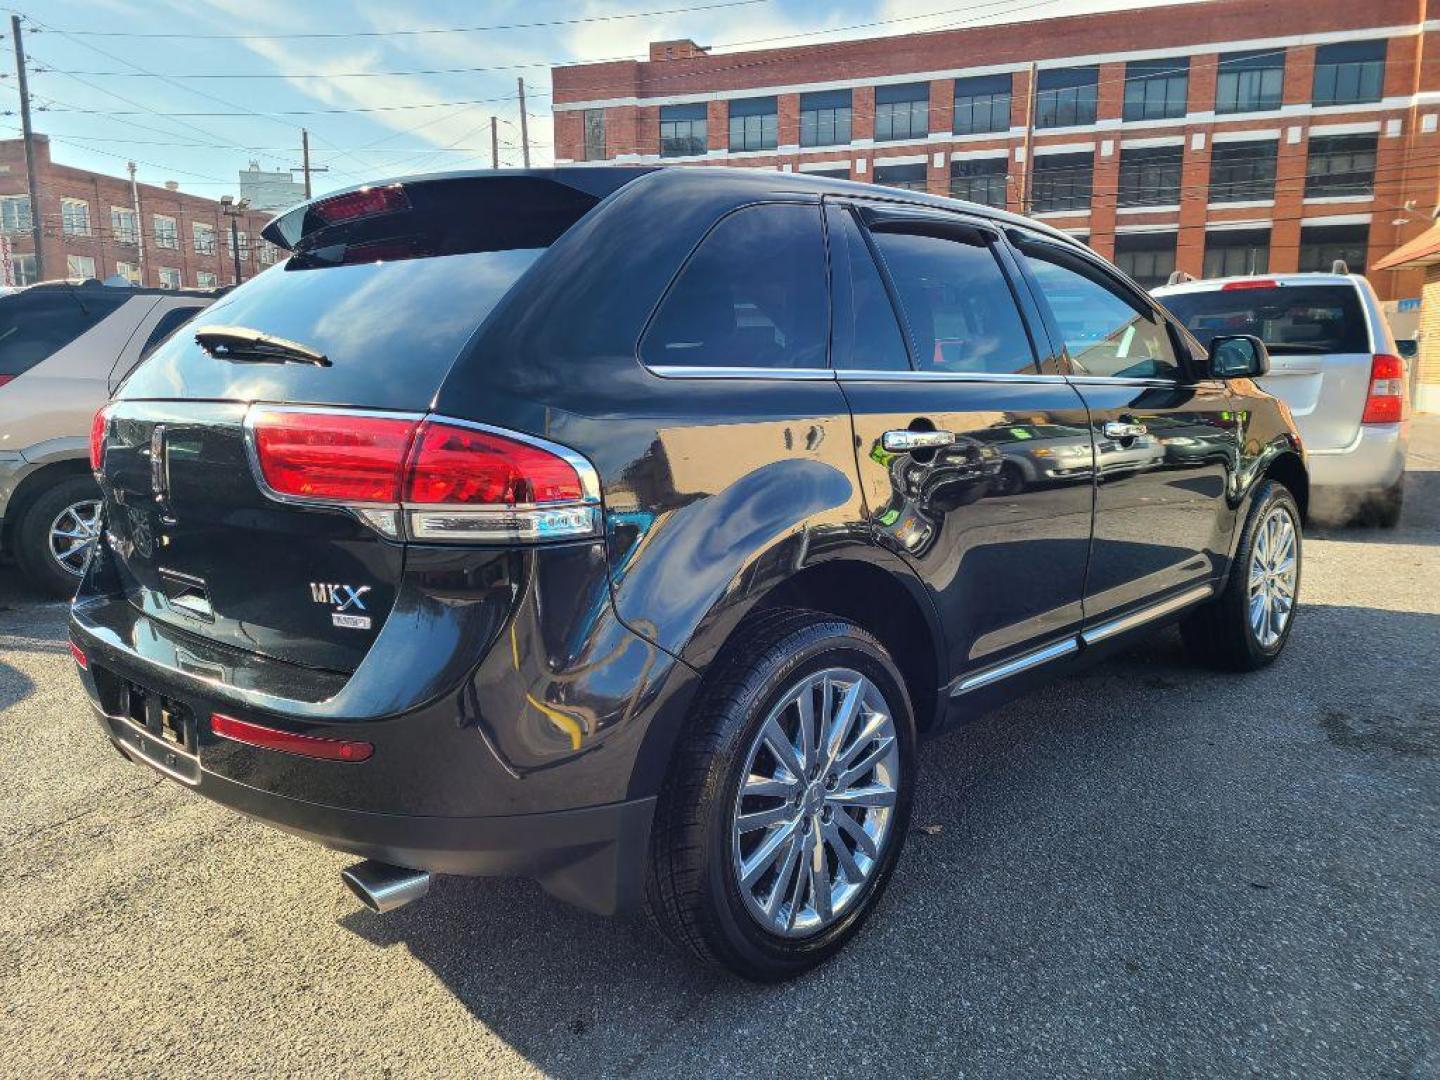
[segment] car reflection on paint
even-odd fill
[[[912,553],[923,553],[936,538],[939,517],[950,511],[977,501],[991,492],[1001,472],[1003,454],[995,447],[969,434],[957,435],[955,444],[936,449],[927,460],[923,451],[895,455],[877,443],[871,448],[870,459],[888,467],[893,495],[874,518],[901,548]]]
[[[1224,425],[1175,421],[1158,417],[1146,420],[1151,435],[1162,447],[1165,464],[1180,467],[1193,467],[1207,462],[1229,460],[1235,432]]]
[[[1013,495],[1038,485],[1063,483],[1079,477],[1089,477],[1094,467],[1094,453],[1089,429],[1069,425],[1016,423],[996,426],[971,433],[971,437],[996,449],[1003,458],[991,490],[991,495],[1004,496]]]

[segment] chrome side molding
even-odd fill
[[[1082,631],[1079,637],[1084,645],[1093,645],[1204,600],[1213,595],[1215,589],[1209,584],[1193,588],[1149,606],[1139,609],[1119,618]]]

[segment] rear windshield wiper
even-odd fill
[[[245,327],[211,325],[198,328],[194,335],[196,342],[213,357],[240,362],[283,363],[302,363],[325,367],[331,366],[331,361],[323,354],[301,344]]]

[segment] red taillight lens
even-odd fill
[[[327,226],[368,217],[410,209],[410,203],[402,185],[390,185],[382,187],[367,188],[339,195],[319,201],[310,208],[310,212],[320,219]]]
[[[330,413],[256,409],[249,420],[257,460],[266,484],[279,495],[332,502],[393,504],[399,502],[403,465],[417,424],[415,420]]]
[[[12,374],[0,374],[0,387],[2,387],[15,378],[16,376]]]
[[[355,740],[337,740],[288,732],[244,721],[223,714],[215,713],[210,716],[211,730],[215,735],[248,745],[319,759],[352,762],[365,761],[373,755],[374,749],[372,743]]]
[[[101,471],[104,462],[105,441],[111,407],[107,404],[99,409],[92,419],[89,442],[90,460],[92,471],[97,473]]]
[[[1373,357],[1368,395],[1362,417],[1362,423],[1370,424],[1397,423],[1405,418],[1406,395],[1404,362],[1400,357],[1386,354],[1378,354]]]
[[[68,647],[74,661],[81,670],[88,670],[88,659],[85,653],[75,642],[69,640]]]
[[[495,434],[428,421],[421,424],[407,467],[404,501],[408,503],[504,506],[579,501],[584,494],[577,470],[562,458],[543,449]]]
[[[1275,288],[1279,286],[1276,281],[1267,279],[1255,279],[1238,281],[1227,283],[1221,286],[1221,291],[1268,288]]]

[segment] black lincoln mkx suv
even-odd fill
[[[1207,352],[1136,286],[1081,244],[1016,215],[920,194],[777,172],[605,167],[426,176],[341,192],[280,215],[264,233],[288,258],[227,296],[142,364],[94,420],[91,457],[103,492],[104,542],[74,602],[70,646],[104,731],[121,752],[222,804],[365,860],[345,873],[360,899],[382,912],[424,893],[433,874],[531,875],[555,895],[601,913],[643,905],[671,940],[754,979],[783,979],[832,956],[876,906],[907,833],[919,734],[939,730],[1175,620],[1196,657],[1242,672],[1273,661],[1293,626],[1307,488],[1305,456],[1287,410],[1252,381],[1268,364],[1255,338],[1216,336]]]

